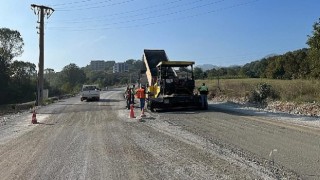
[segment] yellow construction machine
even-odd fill
[[[148,91],[147,100],[147,106],[152,112],[156,109],[188,108],[192,108],[201,109],[201,99],[199,95],[195,91],[195,82],[193,72],[193,65],[196,64],[192,61],[169,61],[167,56],[164,50],[153,50],[145,49],[142,59],[143,59],[144,65],[143,69],[141,73],[140,83],[146,85]]]

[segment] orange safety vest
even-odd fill
[[[145,98],[145,90],[143,88],[139,88],[136,92],[136,97],[140,99],[143,98]]]

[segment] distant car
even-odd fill
[[[95,100],[99,101],[100,99],[100,90],[97,85],[83,85],[81,92],[81,97],[80,99],[81,101],[86,100]]]

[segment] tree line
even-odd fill
[[[317,74],[311,70],[311,65],[309,57],[309,49],[306,48],[298,50],[292,52],[288,52],[283,55],[278,55],[251,62],[246,64],[242,66],[236,66],[215,68],[210,70],[204,71],[197,67],[195,69],[195,77],[198,79],[207,78],[212,79],[220,77],[221,78],[258,78],[281,79],[287,79],[285,80],[297,79],[318,78]]]
[[[306,44],[310,47],[301,49],[286,53],[282,55],[276,55],[259,60],[248,63],[242,66],[236,66],[215,68],[210,70],[202,71],[202,69],[198,67],[195,68],[194,71],[196,79],[202,79],[206,78],[213,79],[218,77],[225,78],[259,78],[280,79],[284,79],[288,80],[295,79],[320,79],[320,18],[319,21],[315,22],[313,26],[313,30],[311,35],[309,35]]]
[[[259,78],[282,79],[320,79],[320,18],[313,26],[312,34],[308,36],[306,44],[310,47],[274,56],[251,62],[241,66],[222,67],[204,71],[200,68],[194,67],[194,74],[196,79],[214,79],[218,77],[225,78]],[[0,104],[24,102],[35,100],[36,96],[37,80],[37,72],[35,64],[18,60],[14,60],[23,53],[23,49],[24,43],[20,33],[16,30],[12,30],[8,28],[0,28]],[[143,62],[139,60],[130,59],[126,61],[129,67],[129,72],[123,73],[112,73],[112,68],[114,64],[109,63],[104,71],[91,71],[90,66],[80,67],[73,63],[65,66],[61,72],[55,72],[53,69],[47,68],[44,73],[44,88],[49,90],[49,96],[57,96],[69,93],[76,93],[80,91],[82,84],[97,84],[102,88],[106,86],[111,86],[119,84],[125,84],[134,82],[138,79],[140,70],[143,66]]]

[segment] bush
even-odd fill
[[[273,99],[271,100],[278,99],[279,97],[279,96],[273,88],[272,86],[266,83],[259,83],[254,90],[253,89],[249,95],[249,102],[254,103],[262,104],[266,104],[268,99]]]

